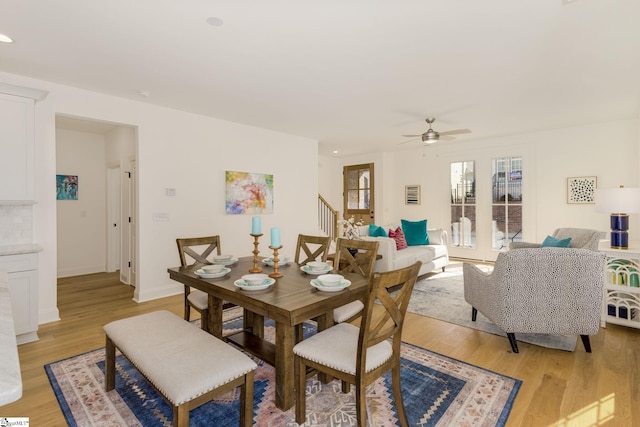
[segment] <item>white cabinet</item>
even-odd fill
[[[8,272],[9,280],[9,291],[11,299],[12,309],[17,342],[20,344],[37,340],[38,318],[38,253],[27,253],[23,254],[7,255],[0,256],[0,269]]]
[[[3,184],[0,188],[0,200],[7,201],[30,201],[35,199],[35,180],[34,103],[34,99],[0,93],[0,180]]]
[[[606,270],[606,276],[601,321],[601,326],[605,327],[606,323],[610,323],[638,328],[640,328],[640,247],[630,247],[626,250],[608,248],[608,241],[600,245],[599,250],[607,255]]]

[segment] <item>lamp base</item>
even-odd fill
[[[611,248],[616,249],[628,249],[628,238],[629,218],[628,214],[622,214],[616,213],[610,215],[610,225],[611,229],[610,238]]]

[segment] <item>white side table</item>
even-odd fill
[[[607,323],[622,325],[636,328],[640,328],[640,246],[631,246],[625,250],[610,248],[609,241],[601,241],[599,251],[605,254],[607,258],[605,270],[605,283],[601,319],[601,326],[605,328]]]

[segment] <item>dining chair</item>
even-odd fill
[[[338,274],[351,273],[359,274],[368,279],[371,277],[378,252],[379,245],[379,241],[369,241],[352,239],[338,238],[336,245],[336,252],[334,260],[334,269]],[[364,306],[362,301],[357,300],[334,309],[333,319],[335,323],[339,323],[352,321],[360,315]]]
[[[210,256],[221,255],[220,235],[191,238],[176,238],[182,268],[189,265],[204,265],[213,263],[209,259]],[[192,289],[188,286],[184,285],[184,319],[188,321],[190,320],[191,307],[201,314],[201,328],[209,333],[208,319],[209,315],[208,294],[196,289]]]
[[[421,264],[417,262],[411,266],[402,269],[372,274],[360,327],[347,323],[341,323],[324,330],[296,344],[293,349],[294,355],[296,390],[296,403],[295,414],[297,423],[302,424],[306,421],[306,379],[318,373],[324,373],[341,380],[343,384],[343,391],[349,391],[349,384],[355,384],[355,391],[357,426],[366,426],[366,387],[391,369],[392,375],[392,390],[400,423],[403,427],[408,425],[401,392],[400,371],[401,334],[409,301]],[[397,292],[390,294],[390,288]]]
[[[322,261],[326,261],[331,240],[330,236],[315,236],[299,234],[298,236],[294,260],[299,266],[305,265],[309,262],[318,260]],[[303,261],[300,257],[304,257]]]

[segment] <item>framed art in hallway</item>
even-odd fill
[[[56,175],[56,200],[78,200],[78,175]]]

